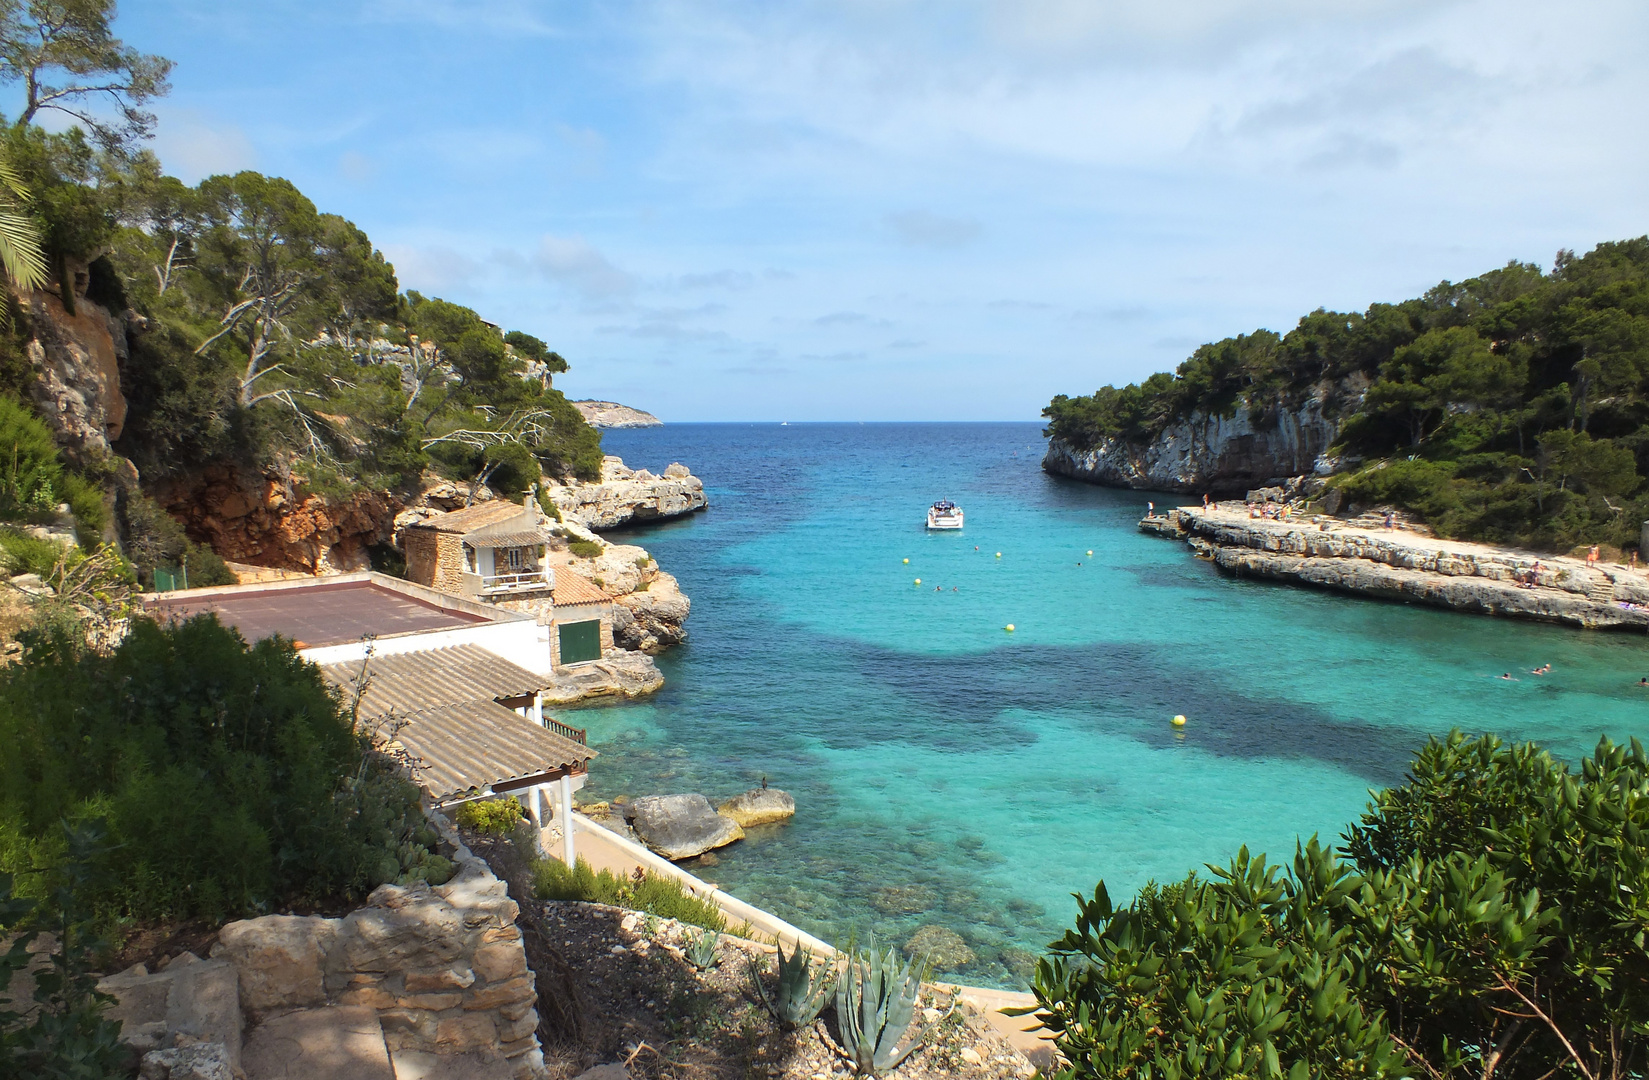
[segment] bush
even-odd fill
[[[465,802],[456,809],[454,816],[457,822],[467,828],[490,835],[509,836],[526,815],[516,796],[509,796],[505,798]]]
[[[571,539],[568,544],[569,550],[574,556],[589,559],[594,559],[600,556],[606,548],[600,542],[577,539]]]
[[[25,660],[0,677],[0,843],[0,870],[27,874],[32,889],[40,871],[60,862],[59,822],[105,821],[112,844],[99,855],[90,901],[104,919],[221,918],[270,909],[291,900],[358,895],[419,868],[438,877],[441,867],[428,859],[434,840],[420,814],[418,791],[367,750],[318,672],[286,642],[271,638],[250,646],[210,615],[164,626],[140,618],[115,650],[100,655],[62,627],[25,635]]]
[[[14,574],[33,573],[45,578],[50,574],[63,552],[63,545],[55,541],[34,537],[12,529],[0,529],[0,558],[6,570]]]
[[[534,860],[532,871],[535,893],[540,900],[581,901],[598,903],[640,911],[721,933],[727,930],[726,918],[715,905],[688,892],[679,881],[637,870],[635,877],[621,878],[604,869],[597,874],[583,858],[570,868],[557,859]]]
[[[1383,792],[1347,836],[1347,859],[1311,840],[1284,870],[1242,850],[1229,867],[1170,886],[1148,885],[1127,907],[1113,907],[1102,882],[1080,906],[1077,923],[1038,965],[1034,991],[1076,1078],[1153,1076],[1440,1077],[1642,1076],[1649,1043],[1649,971],[1641,944],[1649,916],[1649,760],[1636,740],[1629,749],[1602,742],[1579,776],[1532,745],[1508,747],[1491,737],[1468,741],[1456,732],[1419,753],[1408,784]]]

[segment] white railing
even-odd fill
[[[549,568],[499,575],[481,576],[481,592],[485,594],[546,589],[553,587],[553,572]]]

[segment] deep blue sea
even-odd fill
[[[1074,916],[1073,892],[1089,893],[1102,878],[1115,898],[1230,857],[1240,844],[1285,859],[1301,836],[1335,837],[1363,809],[1369,789],[1400,781],[1414,748],[1453,727],[1539,741],[1571,759],[1588,752],[1600,736],[1644,735],[1649,696],[1630,685],[1649,671],[1649,641],[1426,609],[1224,577],[1180,545],[1137,532],[1147,497],[1045,476],[1038,424],[678,425],[605,434],[607,451],[656,472],[678,459],[704,479],[712,506],[691,518],[612,535],[647,547],[692,599],[691,641],[659,658],[668,683],[648,701],[576,710],[599,752],[585,799],[700,790],[716,801],[767,780],[797,797],[795,821],[754,831],[699,874],[827,939],[900,941],[930,923],[958,931],[979,959],[953,976],[983,984],[1022,985],[1028,963]],[[965,507],[965,531],[927,534],[924,509],[942,496]],[[1550,661],[1550,676],[1499,680]]]

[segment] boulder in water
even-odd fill
[[[760,788],[748,791],[725,802],[718,808],[720,813],[731,818],[744,828],[787,820],[795,815],[796,807],[794,797],[778,789]]]
[[[637,798],[632,805],[634,830],[649,848],[668,859],[679,860],[695,856],[743,838],[744,832],[738,822],[717,812],[703,794],[678,794]]]

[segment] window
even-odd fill
[[[518,571],[522,568],[523,562],[523,550],[518,547],[513,547],[508,549],[506,559],[509,569],[513,571]]]

